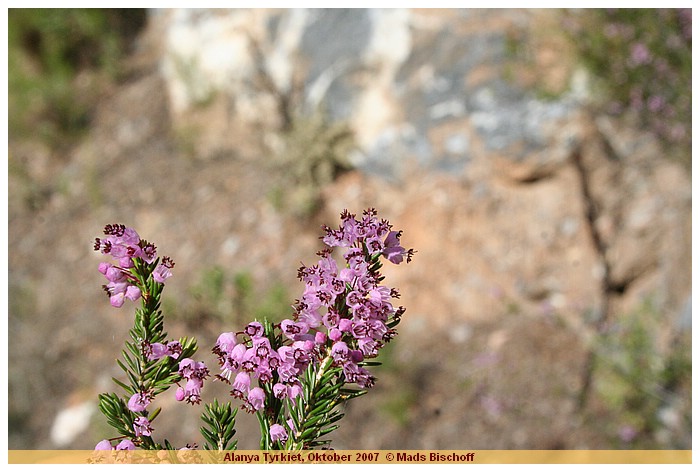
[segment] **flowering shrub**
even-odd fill
[[[617,114],[627,110],[632,111],[642,123],[667,143],[680,146],[689,155],[691,136],[692,9],[591,9],[576,12],[568,18],[568,29],[582,59],[599,81],[609,112]]]
[[[204,361],[193,359],[198,347],[194,339],[168,340],[159,301],[165,282],[172,275],[173,261],[167,257],[159,258],[154,245],[142,239],[134,229],[120,224],[106,225],[104,238],[96,238],[94,249],[113,258],[112,263],[101,262],[98,269],[109,282],[103,286],[112,306],[120,308],[129,300],[142,302],[135,312],[135,322],[119,363],[128,381],[114,379],[124,394],[108,393],[99,395],[100,409],[120,436],[98,442],[96,449],[174,449],[166,439],[161,445],[153,439],[153,422],[162,410],[148,411],[155,396],[176,385],[175,400],[199,405],[206,380],[225,382],[242,409],[257,416],[261,430],[260,449],[306,449],[327,445],[330,441],[322,437],[338,427],[337,423],[343,416],[340,405],[363,394],[374,385],[375,379],[368,368],[379,363],[371,361],[393,337],[405,308],[393,306],[393,300],[399,298],[399,291],[382,285],[382,257],[395,264],[410,261],[415,251],[400,246],[401,231],[396,231],[371,208],[359,218],[345,210],[337,230],[324,226],[326,248],[318,252],[319,260],[314,266],[301,266],[297,276],[305,285],[301,296],[295,303],[293,317],[275,325],[266,320],[251,321],[241,331],[222,332],[211,349],[218,363],[218,373],[213,375]],[[216,400],[204,407],[202,432],[205,449],[223,450],[236,448],[234,425],[238,407]],[[341,265],[332,257],[335,248],[343,252]]]

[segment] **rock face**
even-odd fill
[[[70,184],[34,213],[10,199],[11,343],[25,342],[31,355],[44,355],[34,329],[58,334],[47,361],[31,384],[20,374],[37,368],[11,348],[10,405],[29,440],[10,435],[17,448],[57,447],[41,434],[42,418],[56,416],[60,407],[49,402],[30,417],[32,388],[69,397],[70,387],[109,389],[84,372],[105,372],[119,349],[130,320],[104,306],[89,243],[104,224],[122,219],[171,255],[181,270],[172,280],[172,305],[181,312],[200,273],[215,265],[249,272],[261,288],[279,280],[289,287],[292,301],[299,289],[294,277],[298,263],[314,257],[319,224],[334,224],[340,210],[374,207],[404,232],[404,242],[417,250],[415,261],[403,268],[385,267],[389,284],[399,288],[408,311],[376,391],[352,404],[336,438],[336,448],[554,449],[635,447],[617,438],[620,414],[602,400],[583,412],[576,408],[590,347],[598,336],[614,331],[642,306],[650,306],[660,320],[649,335],[661,362],[685,330],[691,290],[691,182],[687,171],[665,158],[659,144],[643,133],[590,113],[577,90],[546,100],[509,77],[508,31],[531,31],[552,20],[550,12],[523,10],[154,10],[141,46],[142,74],[120,88],[100,109],[91,134],[57,175]],[[290,153],[294,143],[283,136],[319,112],[330,125],[347,126],[355,140],[348,159],[353,169],[318,189],[324,205],[305,220],[280,212],[270,194],[289,183],[273,157]],[[171,335],[199,334],[203,354],[220,331],[234,329],[219,320],[199,324],[180,312]],[[690,428],[663,429],[636,447],[689,447]],[[161,433],[184,443],[197,436],[198,424],[175,418]],[[665,407],[677,415],[690,400],[689,390],[678,390]],[[92,448],[102,434],[90,430],[73,447]],[[60,289],[66,270],[72,270],[77,293]],[[57,258],[61,267],[41,269],[44,261]],[[77,368],[67,378],[57,374],[69,364]],[[255,448],[258,440],[241,440],[240,448]],[[14,153],[30,162],[33,148]]]
[[[402,203],[394,206],[421,221],[442,207],[451,212],[450,222],[469,221],[471,239],[464,256],[484,259],[481,277],[490,272],[509,274],[508,289],[471,282],[476,293],[510,291],[516,296],[562,308],[596,304],[603,270],[610,270],[610,283],[620,295],[640,279],[667,266],[662,298],[673,301],[675,311],[687,294],[689,270],[675,271],[659,252],[665,241],[683,241],[677,253],[687,254],[689,240],[688,213],[691,197],[686,174],[662,159],[663,150],[643,135],[623,136],[621,131],[587,113],[576,92],[563,93],[558,99],[541,100],[506,77],[508,55],[505,33],[514,28],[529,28],[543,20],[541,12],[514,10],[304,10],[163,11],[155,16],[165,34],[162,69],[175,120],[187,120],[209,93],[231,105],[237,126],[253,126],[261,133],[276,132],[281,113],[273,106],[283,97],[294,97],[301,114],[322,107],[329,120],[348,122],[357,143],[350,160],[361,173],[355,191],[367,186],[367,174],[399,186]],[[427,175],[442,191],[411,192]],[[428,237],[451,236],[462,230],[432,226]],[[603,247],[591,248],[590,226],[601,234]],[[586,220],[587,205],[597,208],[595,221]],[[669,235],[659,233],[659,220],[668,221]],[[415,194],[422,201],[408,204],[405,194]],[[456,280],[473,271],[455,268]],[[572,160],[577,153],[584,164],[578,170]],[[445,245],[426,241],[425,246],[440,250]],[[591,193],[585,196],[580,181],[584,179]],[[458,187],[463,197],[459,198],[448,186]]]
[[[237,117],[256,125],[280,119],[274,108],[280,96],[299,95],[297,105],[308,112],[321,108],[331,120],[348,121],[354,132],[359,149],[352,155],[353,163],[361,170],[388,178],[399,178],[408,163],[419,163],[423,168],[463,174],[474,159],[486,152],[506,155],[516,161],[544,149],[549,157],[554,141],[560,147],[570,145],[570,137],[559,132],[561,120],[571,116],[578,106],[570,99],[540,101],[505,82],[502,65],[507,58],[503,28],[528,20],[532,13],[511,10],[497,15],[489,11],[469,10],[438,12],[397,9],[383,10],[332,10],[269,10],[201,11],[179,10],[159,13],[165,34],[162,68],[174,113],[181,116],[216,94],[222,93]]]

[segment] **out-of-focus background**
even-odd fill
[[[47,10],[9,9],[9,14],[9,448],[14,449],[90,448],[113,433],[96,409],[98,393],[116,389],[109,378],[121,375],[115,363],[132,321],[134,303],[113,309],[104,295],[93,241],[106,223],[127,223],[177,262],[165,292],[166,329],[172,337],[195,334],[201,347],[198,358],[216,367],[210,349],[220,332],[236,330],[255,317],[286,318],[303,288],[296,275],[299,265],[316,263],[321,224],[337,225],[339,212],[374,207],[404,233],[402,242],[418,251],[411,265],[385,266],[386,284],[399,288],[406,311],[397,339],[384,351],[376,388],[350,404],[333,443],[337,449],[542,449],[691,448],[691,10],[342,10]],[[180,445],[199,441],[199,408],[178,404],[166,393],[154,435]],[[238,423],[240,448],[257,448],[257,421],[241,412]],[[207,385],[207,395],[227,396],[220,385]]]

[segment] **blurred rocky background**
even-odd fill
[[[303,288],[295,276],[300,263],[315,263],[321,224],[336,225],[340,211],[374,207],[404,233],[403,242],[418,251],[410,266],[385,267],[388,285],[400,288],[407,311],[397,337],[383,355],[376,389],[350,404],[334,439],[337,449],[544,449],[691,448],[691,115],[691,10],[340,10],[47,10],[9,9],[9,14],[9,277],[8,366],[9,448],[14,449],[90,448],[113,432],[96,409],[98,393],[115,389],[116,359],[132,322],[133,304],[113,309],[104,296],[92,242],[106,223],[127,223],[177,262],[165,292],[166,329],[172,337],[195,334],[201,347],[198,358],[214,365],[210,349],[220,332],[236,330],[255,317],[285,318]],[[179,445],[199,441],[199,408],[179,405],[166,393],[155,435]],[[239,447],[257,448],[257,420],[239,414]],[[221,386],[209,385],[207,395],[227,396]]]

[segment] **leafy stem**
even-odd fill
[[[317,366],[311,365],[307,368],[302,383],[304,387],[302,395],[294,401],[287,400],[286,405],[293,423],[294,432],[285,444],[285,450],[296,450],[309,449],[329,444],[330,440],[321,438],[338,428],[337,422],[344,416],[344,412],[339,409],[346,400],[365,394],[366,390],[351,390],[344,388],[345,383],[342,368],[335,365],[333,357],[328,353]]]

